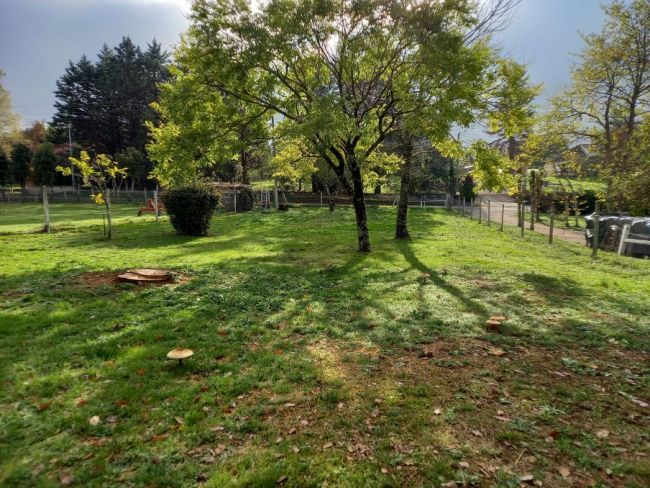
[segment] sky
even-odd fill
[[[135,43],[143,47],[154,38],[166,48],[171,50],[188,24],[186,16],[188,9],[186,0],[0,0],[0,69],[6,73],[3,83],[12,96],[14,109],[21,117],[23,127],[36,120],[50,120],[54,112],[53,106],[56,81],[64,72],[69,60],[77,61],[84,53],[93,59],[104,44],[116,46],[123,36],[130,36]],[[582,48],[582,41],[579,34],[599,31],[604,18],[599,0],[522,0],[508,26],[495,40],[503,53],[528,65],[531,81],[544,84],[545,88],[539,100],[540,104],[569,81],[571,65]]]

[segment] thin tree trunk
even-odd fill
[[[111,215],[110,196],[110,192],[106,190],[105,195],[105,199],[107,215],[107,228],[108,226],[107,238],[110,240],[112,237],[112,224]]]
[[[360,168],[358,166],[357,162],[353,160],[350,165],[353,187],[352,197],[355,213],[358,235],[358,250],[361,252],[371,252],[369,237],[369,233],[367,225],[367,216],[363,190],[363,185]]]
[[[400,183],[400,192],[397,213],[395,239],[408,239],[410,236],[408,230],[407,214],[408,212],[408,200],[410,184],[411,158],[410,150],[405,156],[405,161],[402,167]]]

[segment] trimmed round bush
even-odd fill
[[[178,234],[193,236],[201,236],[206,235],[210,224],[210,220],[219,202],[218,197],[210,185],[198,183],[177,187],[169,190],[164,194],[162,198],[172,225]]]

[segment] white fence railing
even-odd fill
[[[622,231],[619,245],[618,250],[618,255],[625,254],[627,244],[636,244],[641,245],[650,246],[650,240],[646,239],[640,239],[629,236],[637,236],[637,234],[630,234],[631,224],[625,224]]]

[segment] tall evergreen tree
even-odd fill
[[[100,112],[99,114],[99,106],[98,73],[93,63],[84,55],[76,64],[70,61],[63,76],[57,81],[56,98],[55,106],[56,112],[53,119],[53,125],[63,129],[69,128],[74,136],[75,140],[79,141],[90,147],[96,148],[98,144]]]
[[[76,63],[70,63],[64,74],[57,83],[54,125],[60,129],[71,127],[73,141],[96,152],[115,154],[131,147],[144,152],[147,139],[146,121],[157,121],[157,116],[150,106],[158,97],[158,89],[156,85],[167,78],[168,55],[155,40],[143,51],[127,36],[113,49],[105,44],[98,54],[97,63],[92,63],[85,55]]]
[[[23,190],[24,189],[30,173],[30,163],[32,154],[29,148],[24,143],[18,143],[13,146],[11,153],[11,164],[13,181],[19,184]]]

